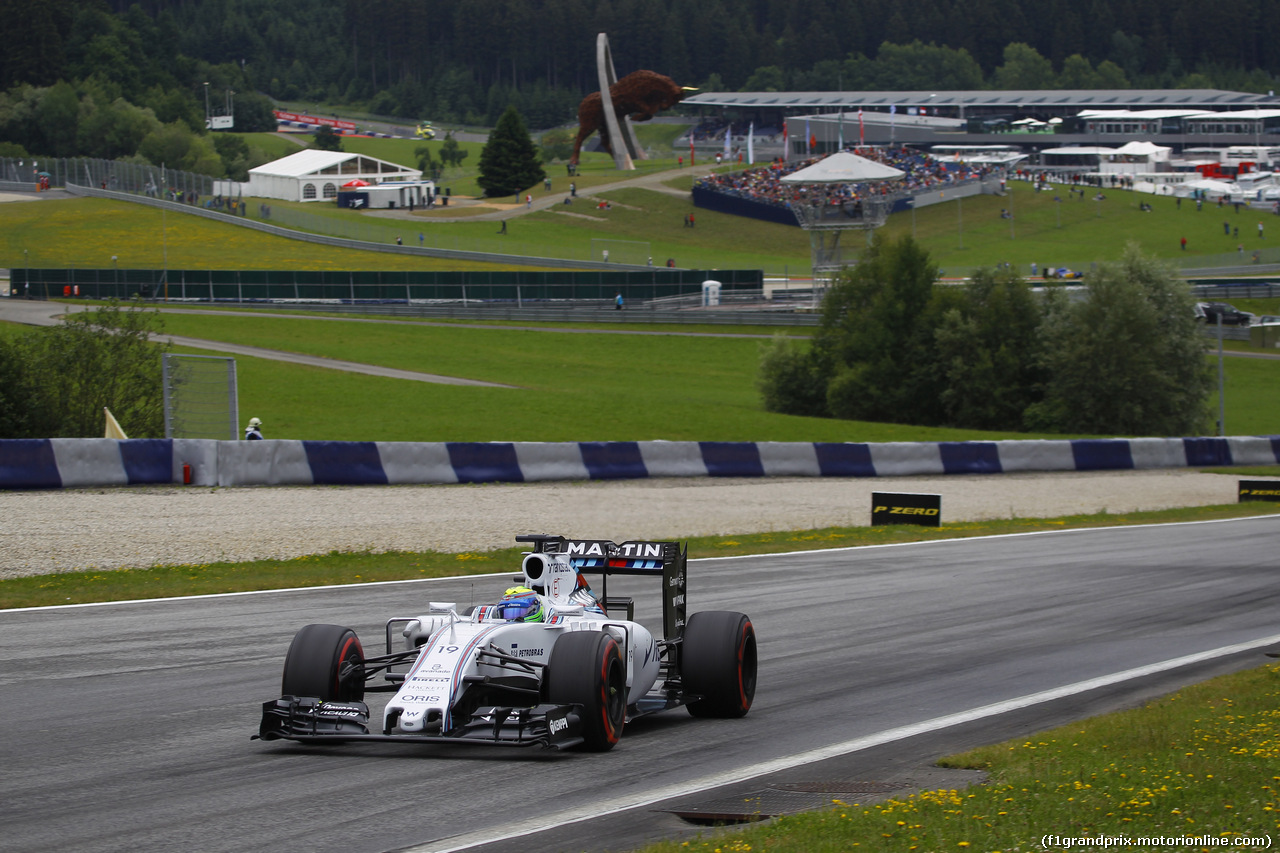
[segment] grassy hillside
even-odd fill
[[[399,235],[410,245],[422,232],[425,246],[579,259],[593,258],[592,238],[647,242],[655,265],[672,258],[680,266],[699,268],[761,268],[769,275],[808,275],[809,237],[801,229],[695,209],[686,193],[704,168],[671,169],[670,161],[643,161],[640,173],[669,170],[670,177],[661,186],[603,189],[633,175],[621,175],[604,154],[591,154],[573,179],[580,195],[573,203],[530,212],[506,198],[480,208],[453,205],[403,219],[372,212],[341,211],[330,205],[268,201],[279,212],[298,207],[311,217],[346,222],[360,239],[390,243]],[[1061,187],[1038,193],[1027,183],[1013,182],[1009,196],[980,196],[893,215],[883,230],[888,237],[914,233],[947,275],[963,275],[975,267],[1009,263],[1026,275],[1031,263],[1087,270],[1093,262],[1118,258],[1126,243],[1134,241],[1151,253],[1176,261],[1249,265],[1255,250],[1266,263],[1280,262],[1280,217],[1212,205],[1197,211],[1192,203],[1108,189],[1102,202],[1070,195]],[[490,267],[371,254],[358,257],[344,251],[310,246],[172,214],[161,229],[159,212],[130,204],[83,199],[0,205],[0,266],[107,266],[114,253],[122,266],[162,266],[166,251],[170,267],[287,268],[477,269]],[[400,162],[415,162],[416,140],[346,139],[351,149]],[[463,142],[473,153],[462,169],[451,170],[444,183],[459,198],[478,193],[473,174],[480,146]],[[571,179],[552,166],[552,195],[560,201]],[[472,217],[501,212],[508,221],[507,234],[499,236],[496,222]],[[864,236],[855,231],[844,236],[844,246],[856,249]],[[685,228],[685,214],[696,212],[697,227]],[[540,185],[528,191],[538,200],[547,193]],[[610,200],[611,210],[598,210],[596,200]],[[1011,210],[1012,220],[1000,217],[1001,209]],[[265,133],[268,141],[293,145]],[[1260,218],[1265,236],[1256,236]]]
[[[307,135],[288,134],[272,132],[242,134],[247,144],[252,148],[260,149],[272,158],[279,159],[307,148],[312,147],[313,139]]]
[[[451,261],[328,247],[264,234],[246,228],[179,213],[169,213],[132,203],[87,198],[83,199],[0,204],[0,267],[73,267],[111,269],[113,254],[120,268],[161,268],[166,265],[172,269],[225,269],[396,270],[419,269],[444,270],[493,270],[507,267],[495,264]]]
[[[884,229],[887,237],[912,232],[930,251],[935,261],[950,273],[1008,261],[1024,274],[1029,274],[1031,262],[1088,270],[1091,262],[1115,259],[1128,241],[1136,242],[1148,253],[1180,262],[1226,253],[1225,264],[1248,264],[1255,249],[1264,252],[1263,261],[1280,262],[1280,218],[1242,208],[1237,214],[1231,206],[1204,205],[1198,212],[1194,203],[1149,194],[1108,189],[1103,190],[1104,200],[1094,201],[1095,189],[1071,196],[1064,185],[1038,193],[1026,182],[1012,182],[1010,197],[982,196],[925,208],[892,216]],[[1257,222],[1264,222],[1264,239],[1257,238]],[[1001,209],[1011,210],[1012,219],[1000,218]],[[1185,252],[1179,246],[1183,236],[1188,240]],[[1148,213],[1139,209],[1142,203],[1152,206]],[[1224,221],[1232,231],[1224,235]],[[1243,244],[1244,254],[1236,251]]]

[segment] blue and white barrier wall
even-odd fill
[[[757,477],[780,476],[851,477],[1000,473],[1018,471],[1078,471],[1280,464],[1280,436],[1214,438],[1166,438],[913,443],[669,442],[481,443],[342,442],[281,440],[223,441],[196,439],[0,439],[0,489],[40,489],[182,483],[205,486],[430,484],[625,479],[657,477]]]

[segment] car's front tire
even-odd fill
[[[282,680],[282,695],[312,697],[327,701],[344,701],[357,702],[363,700],[365,683],[362,646],[355,632],[351,628],[325,624],[312,624],[304,627],[295,634],[285,659]]]
[[[738,718],[745,715],[753,703],[757,674],[757,654],[755,633],[750,619],[742,613],[727,611],[702,611],[690,616],[684,631],[681,647],[681,679],[684,692],[701,697],[685,706],[694,717]]]
[[[608,751],[619,741],[625,721],[627,692],[625,667],[618,641],[606,632],[585,631],[567,633],[559,638],[552,649],[545,675],[545,693],[548,701],[557,704],[576,704],[582,707],[584,748],[591,751]]]

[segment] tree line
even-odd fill
[[[1199,435],[1209,426],[1208,398],[1213,384],[1195,319],[1191,294],[1168,267],[1130,245],[1119,262],[1103,264],[1086,279],[1085,297],[1071,300],[1063,290],[1049,289],[1040,297],[1012,270],[981,270],[964,287],[937,285],[937,267],[910,236],[891,243],[878,236],[858,266],[841,272],[823,301],[821,325],[807,348],[780,337],[763,348],[759,383],[765,409],[779,413],[883,422],[990,430],[1113,435]]]
[[[272,99],[245,86],[242,68],[234,63],[212,64],[179,52],[178,23],[169,15],[152,18],[136,5],[115,14],[102,3],[73,4],[62,0],[36,0],[22,4],[0,0],[0,18],[6,21],[6,48],[0,58],[0,156],[86,157],[131,160],[223,177],[246,179],[248,168],[271,159],[262,152],[252,152],[240,136],[208,133],[205,128],[205,81],[220,99],[227,89],[235,89],[236,130],[243,132],[275,130]]]
[[[595,36],[606,32],[619,73],[648,67],[705,90],[830,90],[1032,88],[1222,88],[1266,93],[1280,74],[1280,5],[1266,0],[1230,0],[1209,8],[1193,0],[857,0],[471,0],[203,0],[197,4],[179,0],[0,0],[0,18],[6,21],[6,51],[0,55],[0,91],[69,82],[100,111],[109,111],[119,97],[164,123],[200,119],[206,81],[216,95],[235,89],[238,113],[253,91],[284,100],[362,106],[376,114],[493,126],[508,105],[515,105],[531,127],[542,129],[572,121],[579,99],[596,88]]]

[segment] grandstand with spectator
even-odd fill
[[[826,190],[827,203],[833,207],[852,205],[872,194],[887,203],[889,212],[930,204],[940,200],[944,190],[953,198],[980,193],[990,185],[991,192],[997,189],[1004,170],[989,163],[968,163],[962,160],[939,160],[925,153],[904,147],[866,147],[855,150],[859,156],[902,172],[902,179],[890,186],[855,183],[838,184]],[[717,211],[791,225],[801,225],[793,211],[794,191],[783,179],[824,159],[815,157],[789,162],[777,158],[765,166],[727,173],[709,174],[696,180],[693,186],[694,205]]]

